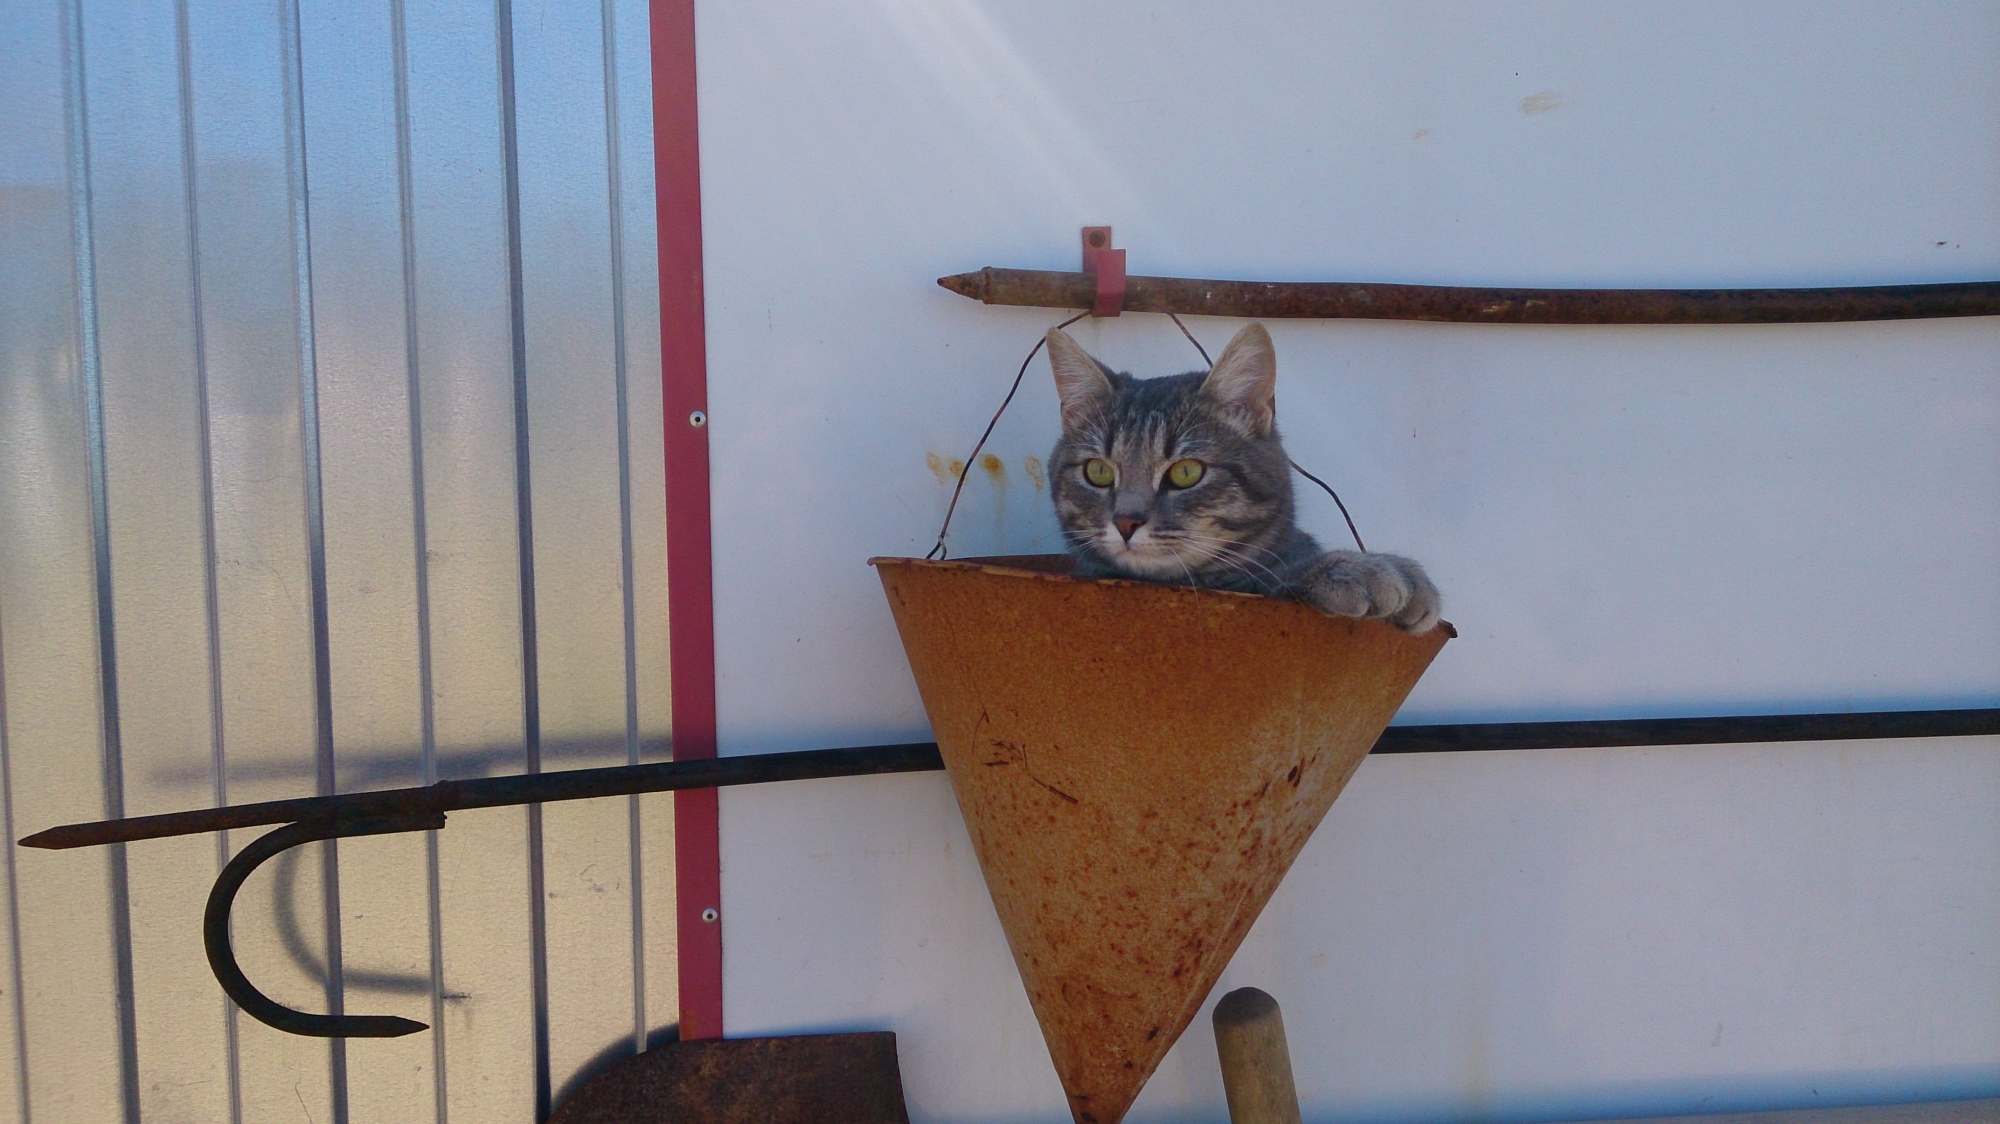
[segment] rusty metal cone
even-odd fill
[[[1448,625],[1415,637],[1378,622],[1329,618],[1299,603],[1222,592],[1068,577],[1061,556],[940,562],[874,558],[1003,928],[1077,1124],[1116,1124],[1195,1013],[1311,833],[1452,631]]]

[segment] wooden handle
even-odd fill
[[[1273,997],[1256,988],[1244,988],[1229,993],[1215,1007],[1213,1021],[1231,1124],[1302,1124],[1280,1009]]]

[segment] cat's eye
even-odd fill
[[[1169,467],[1166,476],[1169,485],[1178,488],[1188,488],[1199,482],[1205,474],[1205,466],[1200,460],[1184,459],[1176,462]]]
[[[1085,463],[1084,472],[1086,479],[1092,484],[1099,487],[1109,487],[1114,483],[1115,471],[1110,462],[1101,458],[1093,458]]]

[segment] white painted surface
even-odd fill
[[[989,265],[1074,269],[1078,226],[1111,222],[1136,274],[1578,286],[1830,285],[1961,280],[2000,275],[2000,6],[1964,5],[988,5],[704,4],[699,25],[722,735],[729,753],[923,738],[927,728],[867,556],[924,552],[948,495],[925,456],[963,457],[1051,312],[984,308],[935,288],[933,277]],[[2000,1078],[2000,744],[1975,740],[1412,757],[1368,762],[1245,945],[1222,986],[1263,986],[1283,1002],[1310,1119],[1556,1119],[1993,1095]],[[1836,710],[2000,703],[2000,324],[1972,322],[1699,329],[1511,328],[1366,323],[1277,325],[1283,427],[1296,457],[1340,487],[1370,543],[1428,563],[1462,632],[1412,699],[1403,721]],[[896,1029],[916,1121],[1067,1119],[943,778],[927,775],[729,790],[722,796],[727,1025],[732,1036],[848,1027]],[[989,448],[1005,462],[1004,487],[974,470],[951,542],[957,555],[1051,548],[1053,524],[1023,466],[1054,441],[1054,397],[1039,365]],[[1221,1120],[1221,1091],[1200,1020],[1134,1109],[1134,1121]],[[1135,316],[1076,329],[1102,358],[1145,375],[1194,367],[1193,353],[1165,319]],[[1329,502],[1305,498],[1305,519],[1330,542],[1340,525]],[[1192,321],[1212,350],[1235,326]]]

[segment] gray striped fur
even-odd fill
[[[1411,632],[1425,632],[1439,621],[1440,596],[1418,563],[1393,554],[1322,550],[1313,537],[1295,525],[1290,468],[1274,420],[1275,356],[1268,332],[1255,322],[1238,332],[1210,370],[1144,380],[1104,368],[1061,330],[1051,330],[1046,341],[1062,407],[1063,430],[1049,461],[1051,492],[1061,528],[1080,573],[1089,576],[1133,578],[1303,600],[1330,615],[1381,618]],[[1199,461],[1204,471],[1191,486],[1174,487],[1168,470],[1181,460]],[[1115,475],[1108,487],[1090,482],[1086,467],[1097,458],[1109,462]]]

